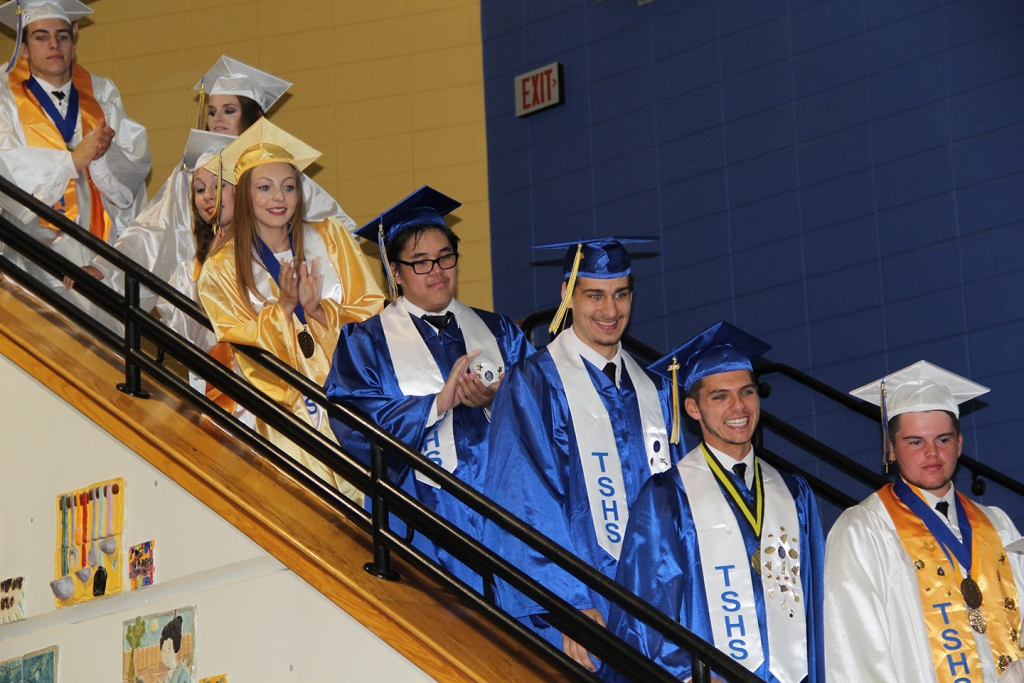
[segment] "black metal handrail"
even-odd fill
[[[762,409],[761,425],[831,466],[874,489],[880,488],[890,480],[886,476],[859,463]],[[881,416],[877,406],[841,391],[789,365],[768,360],[762,357],[753,362],[755,375],[759,382],[762,376],[775,373],[783,375],[849,409],[880,424]],[[986,490],[984,477],[1019,495],[1024,496],[1024,484],[966,454],[961,454],[958,463],[972,473],[972,493],[982,495]],[[787,463],[787,470],[805,477],[817,493],[841,507],[849,507],[841,501],[853,499],[799,468]],[[639,358],[651,362],[661,358],[664,354],[626,333],[622,339],[623,347]],[[552,308],[538,311],[526,317],[520,324],[525,334],[532,338],[537,327],[550,321],[557,309]]]
[[[139,308],[139,286],[144,286],[207,327],[211,326],[196,304],[145,269],[0,176],[0,191],[51,223],[126,273],[124,297],[26,234],[4,215],[0,215],[0,240],[56,278],[71,276],[79,293],[126,324],[123,338],[100,324],[47,285],[28,274],[5,256],[0,254],[0,269],[114,350],[122,352],[126,368],[126,382],[118,387],[133,395],[142,396],[141,375],[144,371],[199,407],[249,447],[331,505],[339,513],[374,536],[374,574],[392,577],[389,552],[394,550],[521,639],[534,645],[571,680],[592,680],[591,674],[418,552],[408,539],[390,531],[388,514],[370,515],[260,436],[248,429],[140,349],[140,341],[144,336],[255,415],[372,498],[375,510],[390,511],[452,554],[501,578],[546,609],[564,631],[609,665],[636,680],[668,681],[675,680],[656,664],[387,480],[384,452],[429,475],[441,488],[530,546],[593,589],[634,614],[691,654],[695,683],[709,683],[712,669],[720,678],[740,683],[755,683],[761,680],[717,649],[427,459],[358,412],[329,402],[321,388],[271,354],[238,345],[235,349],[254,358],[326,410],[328,414],[364,434],[373,445],[370,471],[309,425]]]

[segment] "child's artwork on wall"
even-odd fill
[[[208,677],[201,679],[199,683],[228,683],[227,674],[221,674],[216,676]]]
[[[155,570],[154,554],[155,540],[138,544],[130,547],[128,552],[129,578],[130,589],[134,590],[153,585]]]
[[[139,617],[123,622],[123,669],[122,682],[127,683],[193,683],[195,679],[195,609],[193,605],[170,612]]]
[[[54,646],[14,659],[0,662],[0,683],[56,683],[58,646]]]
[[[16,577],[0,581],[0,624],[16,621],[25,618],[25,591],[24,586],[26,577]]]
[[[58,608],[83,603],[98,597],[120,593],[124,590],[124,549],[122,541],[124,522],[125,483],[122,477],[58,496],[56,503],[56,529],[55,580],[50,583]]]

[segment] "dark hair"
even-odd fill
[[[164,642],[169,639],[172,640],[173,649],[176,654],[180,651],[182,636],[182,631],[183,617],[177,616],[166,624],[162,631],[159,646],[161,649]]]
[[[194,211],[193,232],[196,244],[196,258],[200,264],[204,264],[209,254],[210,247],[215,237],[212,225],[204,220],[201,216],[198,211]]]
[[[425,233],[430,230],[437,230],[446,236],[453,252],[457,253],[460,239],[447,225],[428,224],[410,228],[399,233],[386,245],[385,249],[388,260],[393,263],[399,258],[409,243],[414,243]],[[382,269],[386,280],[388,275],[382,263]],[[396,284],[399,294],[402,295],[401,286]]]
[[[902,414],[891,418],[888,423],[888,429],[890,438],[894,438],[900,428]],[[951,411],[944,410],[936,412],[942,412],[950,417],[955,434],[959,436],[961,432],[960,420]]]
[[[70,22],[70,29],[72,33],[72,39],[73,43],[77,41],[77,33],[76,31],[77,21]],[[21,39],[21,44],[27,44],[28,28],[27,24],[22,28]]]
[[[238,100],[240,111],[240,133],[245,131],[266,114],[256,101],[248,97],[239,95],[233,95]],[[209,130],[208,121],[204,129]]]
[[[698,402],[701,389],[703,388],[704,378],[695,381],[687,392],[686,397]],[[751,380],[756,386],[756,378],[752,370],[749,370],[750,374]]]

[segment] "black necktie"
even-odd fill
[[[935,503],[935,509],[940,513],[948,520],[948,515],[949,503],[943,500]]]
[[[745,478],[745,473],[747,468],[746,464],[741,462],[736,464],[732,468],[734,473],[746,487]]]
[[[425,314],[421,316],[425,321],[437,328],[439,332],[444,330],[454,317],[453,313],[450,311],[444,314],[438,315]]]
[[[52,94],[57,98],[58,102],[62,103],[65,96],[65,92],[58,90],[54,90],[56,91],[52,91]]]
[[[615,385],[616,373],[616,364],[613,362],[608,362],[601,371],[606,375],[613,385]]]

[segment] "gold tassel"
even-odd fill
[[[378,245],[382,262],[383,263],[389,289],[390,299],[393,302],[397,300],[397,286],[394,279],[390,263],[387,257],[385,245],[384,228],[382,219],[379,224]]]
[[[887,393],[884,380],[880,381],[880,396],[882,423],[883,443],[883,464],[887,474],[889,465],[895,462],[895,457],[888,425]]]
[[[582,243],[577,244],[577,251],[567,284],[565,294],[561,303],[548,329],[549,333],[554,335],[561,331],[561,327],[570,305],[575,283],[577,278],[578,270],[583,257],[582,248]]]
[[[221,208],[223,177],[223,159],[222,154],[218,154],[219,166],[219,173],[217,177],[217,191],[214,212],[211,218],[211,227],[214,235],[218,234],[220,230],[219,219],[220,221]]]
[[[199,107],[197,115],[197,121],[196,128],[200,130],[205,130],[205,119],[207,99],[205,88],[205,76],[201,81],[199,93]]]
[[[670,441],[671,444],[680,444],[680,425],[681,419],[678,382],[678,373],[680,366],[675,356],[673,356],[671,365],[667,368],[672,372],[672,413],[673,426]]]

